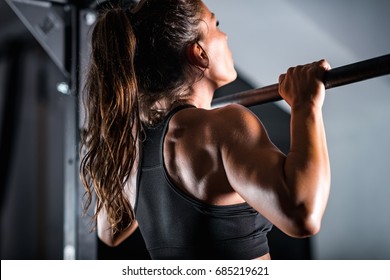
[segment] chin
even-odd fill
[[[232,71],[222,79],[219,80],[216,85],[217,85],[217,89],[218,88],[222,87],[230,83],[235,81],[236,80],[238,75],[237,74],[236,70],[235,69]]]
[[[236,71],[237,70],[234,70],[234,74],[232,75],[233,77],[231,81],[232,82],[236,80],[238,75]]]
[[[231,79],[224,81],[226,82],[220,83],[218,84],[217,89],[229,84],[235,81],[237,77],[236,75],[234,78],[235,79]]]
[[[236,71],[234,70],[231,74],[229,78],[229,80],[228,78],[225,84],[228,84],[235,81],[237,79],[237,75],[238,76]]]

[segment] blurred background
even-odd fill
[[[82,190],[78,178],[78,139],[83,110],[79,103],[77,94],[83,83],[83,74],[88,58],[88,41],[89,31],[94,22],[96,5],[105,1],[70,1],[0,0],[0,165],[1,209],[0,252],[1,259],[148,259],[139,231],[118,248],[108,248],[99,242],[90,228],[89,217],[81,217]],[[269,234],[271,253],[274,259],[390,259],[390,182],[388,178],[390,150],[390,76],[384,76],[349,85],[328,90],[324,110],[332,173],[332,190],[320,233],[310,239],[292,239],[275,229]],[[237,81],[216,92],[216,97],[244,90],[276,83],[280,73],[285,72],[288,67],[326,58],[333,68],[390,53],[390,0],[325,1],[285,0],[261,1],[205,0],[206,5],[215,13],[220,22],[220,28],[227,33],[239,75]],[[251,107],[267,127],[271,138],[280,149],[287,152],[289,145],[289,110],[284,101]]]

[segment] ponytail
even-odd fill
[[[135,218],[134,211],[124,192],[124,188],[137,157],[137,144],[141,129],[138,89],[136,75],[134,67],[134,59],[136,47],[136,39],[128,15],[124,9],[110,9],[100,16],[94,28],[92,35],[92,53],[84,90],[84,102],[86,113],[85,134],[82,138],[82,148],[86,149],[80,167],[81,178],[86,190],[85,194],[84,211],[89,208],[92,202],[93,192],[97,197],[96,211],[93,218],[96,223],[98,213],[103,209],[107,211],[108,220],[114,233],[131,225]]]

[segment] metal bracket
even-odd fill
[[[66,77],[70,77],[70,55],[68,46],[69,42],[70,9],[65,0],[53,2],[28,0],[5,0],[8,4],[31,33]]]

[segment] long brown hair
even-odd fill
[[[92,33],[92,52],[84,90],[84,105],[86,113],[85,133],[82,138],[82,148],[85,152],[80,165],[81,178],[86,190],[85,211],[91,205],[94,192],[97,199],[95,214],[93,218],[96,222],[98,213],[104,208],[107,213],[108,220],[114,233],[130,225],[135,219],[133,208],[123,191],[137,157],[137,146],[142,133],[142,127],[159,121],[163,114],[158,110],[154,110],[156,102],[163,100],[169,110],[171,105],[186,96],[190,84],[194,82],[200,71],[187,59],[186,48],[201,38],[199,26],[201,11],[201,0],[143,0],[134,9],[115,8],[107,9],[100,14]]]

